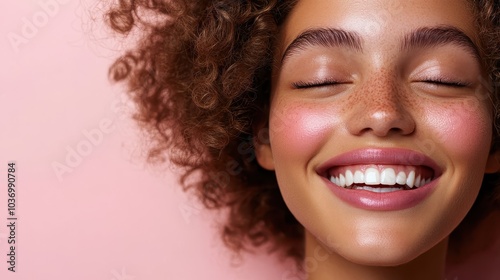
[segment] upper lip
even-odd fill
[[[436,162],[429,157],[422,153],[407,149],[397,148],[367,148],[365,149],[360,149],[347,152],[334,157],[325,162],[317,167],[315,171],[320,175],[324,177],[328,177],[328,170],[337,166],[364,165],[377,164],[413,166],[425,166],[432,169],[434,172],[434,178],[440,177],[442,171]]]

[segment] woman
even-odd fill
[[[111,70],[114,80],[127,80],[131,94],[140,107],[137,117],[156,142],[151,151],[151,159],[161,159],[167,152],[173,162],[185,168],[184,185],[196,192],[208,208],[230,208],[223,235],[228,246],[238,251],[249,245],[269,244],[297,260],[310,279],[443,279],[447,261],[460,255],[465,236],[474,230],[476,223],[499,206],[497,138],[499,60],[499,1],[382,1],[300,0],[296,1],[183,1],[161,2],[123,1],[109,13],[110,25],[119,32],[127,33],[138,24],[142,35],[136,49],[118,60]],[[139,18],[141,9],[148,9],[168,18]],[[285,279],[296,279],[297,275],[285,275]]]

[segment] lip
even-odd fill
[[[320,175],[325,182],[327,186],[338,198],[354,207],[368,210],[389,211],[401,210],[413,207],[425,200],[435,189],[442,172],[441,168],[429,157],[421,153],[406,149],[394,148],[371,148],[365,149],[354,150],[335,157],[318,166],[315,171]],[[339,186],[331,182],[328,177],[328,170],[337,166],[362,165],[365,164],[423,166],[430,168],[434,171],[434,178],[430,183],[415,189],[390,192],[386,193],[376,193],[364,190],[347,189]]]

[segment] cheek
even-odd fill
[[[433,132],[437,136],[437,140],[448,149],[453,156],[459,159],[465,160],[480,159],[488,154],[490,147],[492,136],[492,124],[490,114],[483,104],[479,106],[479,102],[469,100],[462,103],[448,106],[440,106],[437,104],[427,106],[427,110],[423,113],[427,118],[427,123],[433,127]],[[429,135],[431,139],[434,137]]]
[[[312,155],[320,149],[323,143],[327,141],[330,135],[332,126],[336,126],[333,120],[340,119],[335,114],[335,110],[307,104],[290,104],[288,105],[282,105],[278,108],[272,108],[270,118],[270,138],[274,157],[301,158],[305,156]]]

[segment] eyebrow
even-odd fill
[[[284,52],[281,60],[281,64],[287,58],[295,53],[308,47],[317,45],[327,47],[346,47],[358,51],[362,51],[362,39],[357,33],[335,28],[318,28],[314,29],[310,29],[303,32],[290,43]]]
[[[426,48],[449,44],[453,44],[462,48],[471,54],[480,61],[480,54],[479,49],[473,41],[462,31],[457,28],[450,26],[438,26],[436,27],[423,27],[415,30],[405,36],[401,45],[401,50],[406,51],[416,48]],[[299,51],[311,46],[338,47],[345,47],[360,52],[363,50],[363,41],[361,37],[358,33],[334,28],[317,28],[313,29],[309,29],[303,32],[292,41],[285,50],[281,59],[281,66],[287,58]]]
[[[415,48],[426,48],[449,44],[455,45],[463,49],[473,55],[476,59],[480,60],[480,54],[479,49],[475,43],[463,31],[451,26],[440,26],[436,27],[424,27],[416,30],[405,36],[402,46],[402,50],[408,51]]]

